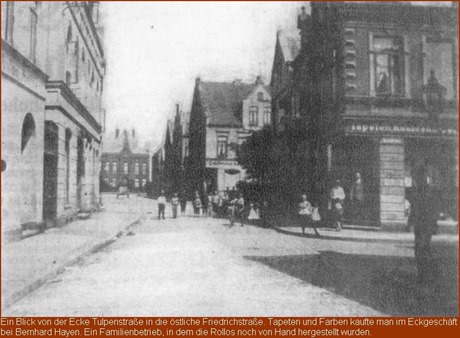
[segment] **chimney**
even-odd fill
[[[196,85],[199,85],[201,81],[200,77],[197,77],[195,80]]]
[[[298,17],[298,21],[297,28],[301,29],[303,28],[307,28],[310,22],[310,15],[306,13],[306,9],[305,6],[302,6],[300,15]]]
[[[233,83],[235,87],[236,86],[241,86],[241,79],[235,79]]]
[[[180,106],[177,102],[176,107],[176,115],[179,115],[180,113]]]
[[[116,129],[115,130],[115,138],[118,138],[120,130],[118,128]]]
[[[259,76],[261,75],[257,76],[256,80],[256,84],[259,85],[264,85],[264,83],[261,76]]]
[[[134,139],[135,135],[135,130],[133,127],[132,132],[132,136]]]

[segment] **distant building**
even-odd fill
[[[352,218],[352,202],[349,198],[355,175],[360,172],[364,187],[364,200],[360,212],[365,220],[392,227],[405,223],[405,200],[417,180],[429,179],[438,190],[442,201],[442,211],[456,217],[458,198],[458,15],[456,6],[448,7],[414,6],[408,3],[311,2],[311,16],[302,11],[298,21],[301,32],[301,50],[295,65],[299,80],[296,85],[301,97],[300,112],[304,120],[310,155],[310,160],[305,163],[310,173],[309,191],[320,198],[322,207],[326,209],[330,189],[334,180],[340,179],[346,191],[345,217]],[[426,178],[416,175],[422,170]]]
[[[254,84],[246,84],[236,79],[233,83],[213,82],[203,82],[198,78],[195,85],[192,107],[190,115],[189,134],[189,154],[186,172],[191,190],[198,190],[204,193],[215,191],[221,191],[235,187],[238,181],[245,179],[245,170],[237,163],[236,150],[252,132],[259,130],[265,125],[271,124],[271,97],[270,88],[264,84],[259,76]]]
[[[75,2],[22,2],[4,1],[2,5],[2,134],[2,231],[20,231],[26,228],[44,225],[48,227],[69,222],[80,212],[90,212],[99,206],[99,181],[101,136],[104,120],[101,102],[105,69],[105,59],[103,47],[97,29],[103,30],[101,20],[95,23],[94,19],[99,17],[99,3]]]
[[[102,164],[101,179],[103,183],[101,187],[101,192],[116,191],[119,186],[127,182],[131,192],[142,192],[149,179],[150,173],[150,162],[148,150],[144,149],[139,146],[139,141],[135,130],[123,130],[117,129],[105,137],[104,145],[104,149],[101,160]]]

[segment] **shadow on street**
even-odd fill
[[[321,251],[316,255],[297,255],[264,257],[256,256],[244,256],[247,259],[264,264],[274,269],[368,306],[392,316],[457,316],[458,310],[458,246],[453,244],[440,243],[433,247],[435,281],[428,285],[421,285],[416,283],[416,269],[414,257],[384,256],[361,254],[349,254],[331,251]]]

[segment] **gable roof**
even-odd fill
[[[291,62],[295,60],[299,53],[301,44],[300,30],[297,29],[293,30],[278,30],[277,36],[284,58],[285,62]]]
[[[225,126],[230,127],[242,127],[243,125],[241,120],[238,116],[242,103],[258,85],[256,84],[217,82],[200,82],[200,89],[202,105],[210,114],[208,122],[209,125]],[[263,86],[266,91],[270,94],[270,90],[269,86]]]

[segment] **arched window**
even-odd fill
[[[31,137],[35,137],[35,123],[32,114],[28,113],[25,117],[23,122],[22,129],[21,150],[22,154],[27,145]]]
[[[66,40],[67,48],[69,43],[72,39],[72,26],[70,22],[69,21],[69,25],[67,31],[66,38]]]

